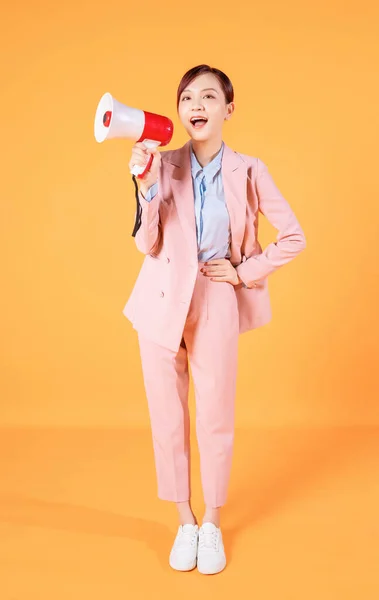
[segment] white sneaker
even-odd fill
[[[169,562],[170,565],[173,569],[181,571],[189,571],[196,568],[198,543],[198,533],[199,529],[198,525],[187,524],[183,525],[180,525],[172,548],[170,553]]]
[[[223,570],[226,565],[226,558],[223,543],[221,530],[212,523],[210,522],[206,522],[199,528],[199,538],[197,562],[198,571],[203,574],[214,574]]]

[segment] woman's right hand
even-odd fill
[[[158,176],[161,160],[161,156],[158,147],[148,149],[141,141],[134,144],[132,151],[132,155],[128,165],[130,170],[136,165],[145,167],[152,153],[153,157],[153,160],[149,170],[143,178],[136,177],[137,182],[140,184],[140,189],[144,195],[149,189],[153,185],[158,182]]]

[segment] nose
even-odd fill
[[[192,109],[193,111],[198,110],[203,110],[204,108],[203,104],[202,104],[201,100],[194,100],[192,104]]]

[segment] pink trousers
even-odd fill
[[[234,437],[235,400],[239,328],[238,307],[234,286],[227,282],[213,282],[199,271],[204,263],[199,263],[198,272],[180,347],[177,353],[154,343],[138,334],[142,368],[150,418],[158,488],[158,497],[163,500],[178,502],[189,500],[191,493],[190,470],[190,427],[188,403],[189,379],[188,359],[190,364],[194,384],[196,408],[196,432],[200,457],[201,479],[205,504],[216,508],[225,504],[231,469]]]

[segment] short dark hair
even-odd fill
[[[211,73],[217,78],[224,94],[226,103],[233,102],[234,96],[234,91],[232,83],[228,76],[225,73],[218,69],[205,64],[201,64],[188,70],[183,76],[179,84],[177,91],[177,111],[179,104],[181,95],[184,89],[198,76],[207,73]]]

